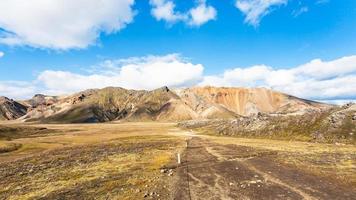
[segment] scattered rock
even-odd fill
[[[146,192],[143,197],[146,198],[150,195]]]

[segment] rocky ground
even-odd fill
[[[354,199],[356,192],[356,188],[355,181],[351,184],[331,177],[323,176],[318,175],[298,166],[285,163],[286,159],[282,157],[287,152],[265,149],[261,149],[238,145],[216,143],[209,139],[203,139],[196,136],[189,140],[187,149],[185,153],[183,164],[179,169],[178,173],[180,180],[175,193],[175,199],[271,199]],[[356,159],[355,154],[351,159]]]
[[[337,107],[322,111],[311,111],[301,115],[289,115],[267,114],[258,113],[257,115],[246,117],[240,117],[233,119],[193,120],[179,123],[179,126],[189,129],[193,129],[205,134],[216,135],[242,137],[280,139],[314,142],[331,143],[335,143],[356,144],[356,104],[348,104],[341,107]]]

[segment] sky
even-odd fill
[[[50,0],[33,0],[29,1],[15,0],[0,0],[0,95],[16,99],[28,98],[37,93],[52,95],[67,94],[91,88],[100,88],[110,86],[124,87],[130,89],[154,89],[165,85],[173,88],[197,86],[266,87],[300,97],[314,100],[339,103],[356,100],[356,0],[188,0],[184,1],[172,0]]]

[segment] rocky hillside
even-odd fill
[[[189,105],[198,111],[203,110],[212,106],[219,106],[239,115],[247,116],[260,113],[292,114],[290,113],[298,114],[302,114],[309,111],[322,110],[331,106],[299,98],[264,88],[236,88],[214,87],[196,87],[182,90],[177,90],[177,94]]]
[[[232,136],[258,138],[291,139],[305,141],[324,142],[333,143],[338,142],[356,144],[356,104],[348,104],[341,107],[337,107],[319,112],[308,112],[302,115],[270,115],[260,113],[256,115],[247,117],[241,117],[234,119],[195,120],[188,121],[179,123],[179,126],[191,129],[195,129],[207,134]]]
[[[50,123],[76,123],[103,122],[116,120],[135,121],[179,121],[195,119],[224,119],[237,118],[241,116],[249,116],[258,113],[298,115],[308,112],[320,111],[329,108],[329,105],[319,103],[301,99],[277,92],[261,88],[252,89],[240,88],[228,88],[200,87],[175,90],[171,90],[165,87],[150,91],[140,90],[130,90],[114,87],[110,87],[102,89],[93,89],[80,92],[72,95],[59,97],[55,96],[46,96],[39,93],[32,98],[21,102],[23,108],[27,108],[27,112],[23,110],[22,115],[16,115],[13,119],[18,118],[23,121],[34,121]]]
[[[34,109],[38,107],[43,107],[50,106],[57,102],[60,97],[52,96],[48,96],[41,94],[36,94],[30,99],[23,101],[21,101],[19,102],[26,106],[30,108],[30,109]]]
[[[0,97],[0,120],[13,120],[18,118],[26,114],[27,110],[27,107],[11,99],[4,97]]]

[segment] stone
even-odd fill
[[[254,181],[251,181],[248,183],[252,184],[256,184],[258,182]]]

